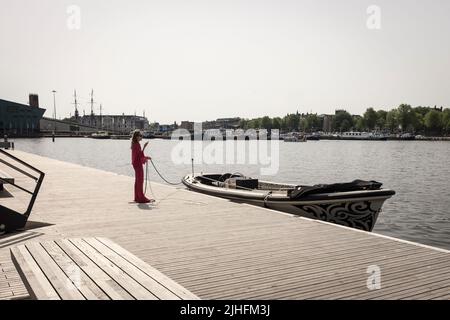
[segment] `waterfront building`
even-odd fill
[[[41,134],[51,134],[55,132],[59,134],[74,135],[72,134],[79,135],[89,135],[98,131],[98,128],[85,125],[81,125],[77,122],[70,120],[57,120],[50,118],[43,117],[40,121],[40,130]]]
[[[40,121],[46,110],[39,107],[39,99],[37,94],[29,94],[29,105],[19,103],[0,99],[0,132],[2,135],[15,136],[33,136],[39,133],[40,129]]]
[[[173,131],[179,128],[176,122],[173,123],[175,124],[169,125],[167,124],[159,125],[159,129],[158,132],[161,133],[168,133]]]
[[[182,129],[188,130],[189,132],[193,132],[194,130],[194,122],[186,121],[182,121],[180,127]]]

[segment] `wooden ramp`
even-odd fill
[[[108,239],[102,238],[85,238],[83,239],[65,239],[61,240],[30,243],[16,247],[11,249],[11,257],[32,298],[40,300],[161,300],[198,300],[196,296],[149,265]]]
[[[65,238],[105,237],[112,240],[202,299],[450,299],[450,255],[448,251],[284,214],[278,212],[232,202],[154,183],[152,187],[158,201],[156,206],[137,205],[132,203],[134,178],[14,151],[15,155],[33,164],[47,174],[30,220],[45,225],[33,231],[41,233],[40,237],[0,247],[0,265],[10,265],[10,248],[33,241],[53,241]],[[14,198],[0,199],[11,205],[26,203],[25,195],[15,191]],[[9,283],[0,281],[0,292],[20,292],[5,287]],[[374,275],[379,275],[380,285],[370,285]]]

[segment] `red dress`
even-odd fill
[[[141,145],[138,143],[134,143],[132,146],[132,164],[135,171],[135,187],[134,185],[135,202],[140,203],[149,203],[150,199],[146,198],[144,194],[143,188],[144,178],[144,173],[143,166],[148,160],[141,148]]]

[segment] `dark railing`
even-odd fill
[[[29,190],[24,187],[18,185],[14,182],[0,178],[0,181],[6,184],[12,185],[14,187],[31,195],[31,198],[27,208],[26,212],[22,213],[17,212],[0,204],[0,233],[5,232],[9,232],[24,228],[30,215],[45,175],[44,173],[27,163],[5,151],[0,149],[0,154],[3,155],[17,163],[37,173],[37,176],[30,173],[3,159],[0,159],[0,163],[1,163],[21,174],[29,178],[33,179],[36,183],[34,190]]]

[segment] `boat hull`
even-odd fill
[[[340,140],[360,141],[386,141],[389,139],[386,137],[350,137],[346,137],[340,136],[339,139]]]
[[[382,206],[387,198],[376,200],[371,199],[363,200],[345,200],[328,203],[307,204],[300,202],[288,204],[290,203],[268,203],[254,202],[253,204],[275,210],[300,216],[316,220],[324,221],[366,231],[372,231],[380,214]]]
[[[380,190],[357,192],[351,192],[331,194],[321,194],[307,197],[297,200],[293,200],[286,197],[278,197],[272,196],[267,191],[266,196],[259,194],[254,195],[250,192],[235,190],[229,190],[222,188],[207,186],[200,183],[195,183],[191,175],[184,177],[183,182],[185,186],[194,191],[231,200],[237,202],[250,204],[304,217],[312,219],[324,221],[362,230],[367,231],[372,231],[375,225],[383,206],[384,202],[392,196],[395,192],[391,190]]]

